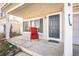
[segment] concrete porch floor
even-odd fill
[[[9,42],[13,44],[14,45],[15,45],[20,48],[26,53],[31,54],[29,55],[33,55],[37,56],[35,55],[40,56],[63,56],[64,50],[64,45],[61,41],[61,43],[57,43],[49,42],[46,40],[44,40],[40,39],[42,40],[31,41],[25,40],[21,37],[23,36],[19,36],[6,40]]]

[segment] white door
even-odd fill
[[[75,14],[73,20],[73,44],[75,44],[79,45],[79,14]]]
[[[55,14],[57,15],[50,15],[48,18],[48,38],[49,40],[53,40],[60,41],[61,37],[61,33],[60,35],[61,31],[61,19],[60,14]]]

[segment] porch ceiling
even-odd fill
[[[55,13],[53,12],[58,12],[63,10],[64,4],[62,3],[27,3],[22,6],[18,8],[17,8],[14,10],[10,12],[9,13],[9,14],[21,17],[25,19],[38,17],[45,16],[48,14]]]

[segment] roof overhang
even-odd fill
[[[38,15],[38,13],[40,14],[40,13],[42,13],[43,11],[47,9],[49,10],[49,13],[52,13],[52,12],[58,12],[58,10],[62,10],[64,5],[63,3],[26,3],[20,7],[15,9],[16,9],[8,13],[12,15],[14,15],[19,17],[21,17],[25,19],[30,17],[31,18],[31,16],[35,15],[36,13],[37,12],[37,17],[43,16],[42,15]],[[47,6],[47,8],[43,6]],[[40,11],[40,12],[37,12],[37,11]],[[41,7],[43,7],[41,8]],[[42,9],[40,10],[40,9]],[[51,10],[53,10],[51,11]],[[46,11],[45,12],[46,13]],[[32,15],[32,14],[34,14]],[[44,7],[44,8],[43,8]],[[45,8],[45,9],[44,8]],[[36,10],[35,9],[36,9]],[[44,10],[43,10],[44,9]],[[35,12],[35,13],[34,13]]]

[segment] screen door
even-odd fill
[[[49,16],[49,38],[52,39],[54,38],[57,39],[55,40],[60,39],[60,14],[56,15]]]

